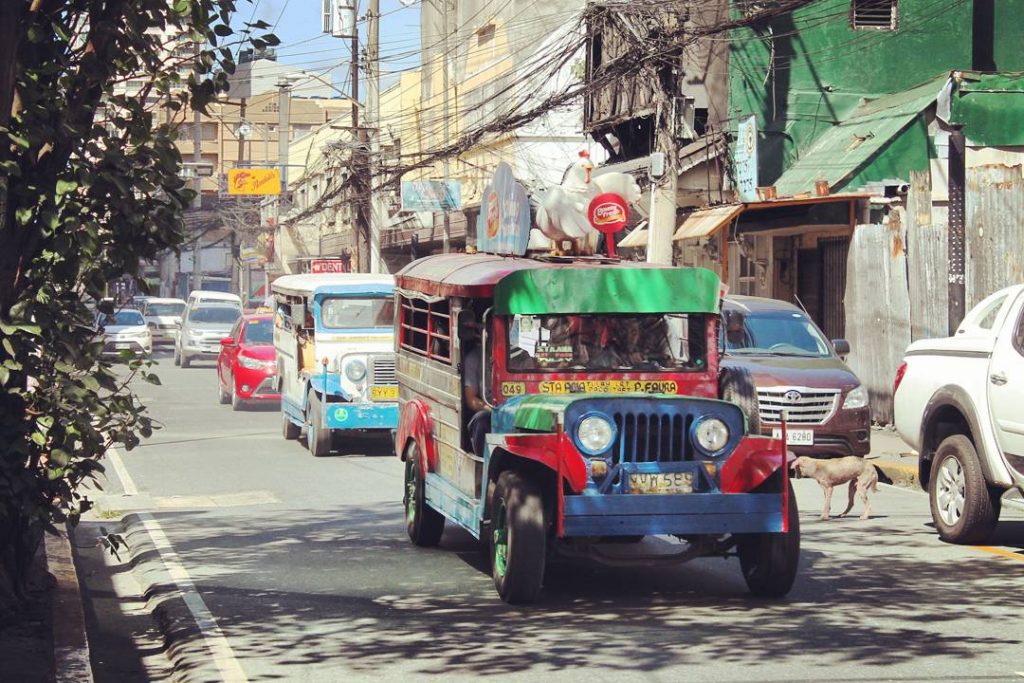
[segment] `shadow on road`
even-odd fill
[[[943,545],[919,522],[839,520],[815,524],[805,512],[805,549],[799,581],[788,599],[770,602],[749,597],[735,560],[708,559],[669,569],[613,569],[582,562],[553,565],[539,604],[510,608],[496,598],[482,551],[465,532],[448,529],[438,549],[417,549],[406,540],[398,503],[364,507],[340,506],[331,513],[261,507],[259,516],[218,517],[206,512],[169,512],[156,515],[190,566],[203,568],[193,578],[241,661],[254,660],[273,677],[299,675],[295,667],[345,667],[363,676],[394,667],[414,675],[495,675],[576,670],[582,665],[601,670],[606,677],[716,661],[747,666],[801,660],[858,666],[924,665],[932,657],[957,658],[964,666],[1021,646],[1014,637],[979,634],[966,625],[990,607],[1006,603],[1007,587],[1019,584],[1020,565]],[[865,550],[856,557],[827,551],[852,542]],[[999,532],[1019,536],[1024,530],[1015,524]],[[156,559],[145,552],[137,561]],[[885,544],[876,542],[884,529]]]

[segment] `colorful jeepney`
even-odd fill
[[[405,462],[405,506],[408,535],[417,546],[436,546],[448,521],[488,544],[496,590],[506,602],[530,601],[538,595],[547,561],[554,556],[585,557],[622,564],[621,546],[609,555],[609,543],[632,541],[647,535],[674,536],[671,552],[633,557],[640,564],[679,562],[697,557],[737,555],[748,586],[755,595],[785,595],[795,579],[799,553],[798,515],[788,479],[784,441],[749,434],[742,409],[735,403],[721,400],[718,350],[720,282],[712,271],[619,263],[608,259],[525,258],[480,254],[450,254],[422,258],[399,272],[396,282],[398,377],[401,414],[396,436],[396,452]],[[491,426],[479,444],[471,424],[487,417]],[[487,408],[472,410],[467,399],[479,393]],[[480,368],[480,377],[467,377],[467,368]]]
[[[272,285],[275,300],[274,337],[280,387],[284,439],[297,439],[303,432],[310,451],[317,456],[327,455],[333,447],[333,435],[350,430],[394,430],[398,420],[398,391],[395,378],[394,327],[394,277],[389,275],[347,274],[305,274],[279,277]]]

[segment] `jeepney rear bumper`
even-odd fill
[[[333,430],[362,429],[394,429],[398,426],[399,412],[398,403],[357,403],[340,402],[327,404],[325,420],[326,426]]]
[[[564,537],[634,535],[672,535],[783,532],[783,495],[778,493],[709,493],[671,494],[627,494],[567,495],[564,500]]]

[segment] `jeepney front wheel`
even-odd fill
[[[405,454],[405,488],[403,501],[406,517],[407,532],[411,541],[416,545],[422,547],[433,547],[439,543],[444,529],[445,517],[425,503],[424,478],[420,471],[420,458],[416,442],[411,442],[407,448]]]
[[[542,585],[545,568],[547,535],[543,497],[539,488],[534,482],[514,471],[506,470],[499,475],[492,499],[490,515],[491,522],[490,555],[493,578],[497,592],[503,601],[512,604],[531,602],[537,598]]]
[[[781,597],[789,592],[795,580],[799,564],[800,546],[799,516],[795,496],[791,485],[789,485],[788,522],[788,533],[772,533],[746,534],[739,537],[737,548],[742,572],[751,593],[759,597]]]
[[[331,432],[324,423],[321,400],[315,391],[310,391],[308,396],[306,418],[306,438],[308,448],[312,455],[319,457],[328,455],[331,450]]]

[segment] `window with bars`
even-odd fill
[[[400,348],[429,359],[449,364],[452,360],[452,344],[450,307],[448,301],[427,302],[416,298],[401,297],[400,338]]]
[[[853,0],[851,10],[851,28],[856,29],[868,29],[888,31],[895,31],[898,27],[898,0]]]

